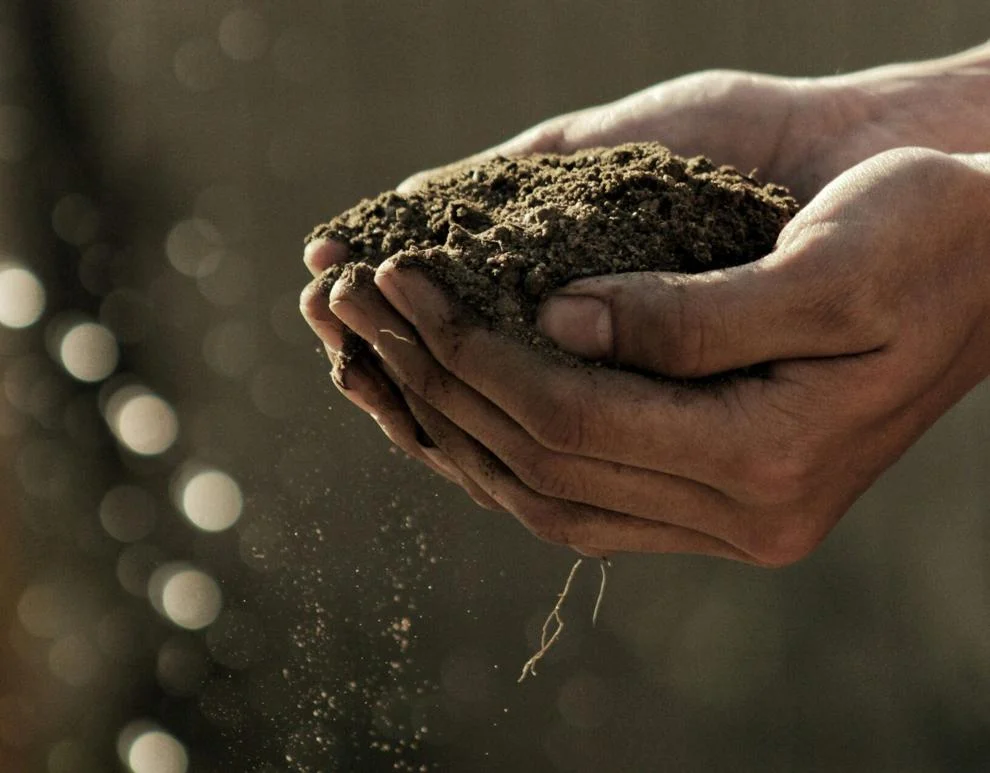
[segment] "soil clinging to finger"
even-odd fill
[[[496,158],[433,178],[407,195],[390,191],[363,202],[315,229],[309,238],[334,239],[347,245],[351,262],[330,267],[321,281],[327,294],[336,281],[368,282],[371,268],[394,256],[400,266],[421,267],[434,279],[469,323],[482,324],[563,357],[562,353],[535,330],[538,306],[550,293],[573,280],[586,277],[637,271],[703,272],[750,262],[770,253],[781,229],[799,209],[796,201],[780,185],[764,184],[729,167],[717,167],[705,157],[680,158],[657,143],[633,143],[612,148],[583,150],[571,155],[541,154],[518,158]],[[344,359],[357,355],[363,346],[346,330]]]

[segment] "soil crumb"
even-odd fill
[[[313,231],[308,240],[326,238],[343,242],[350,250],[350,262],[329,268],[321,283],[328,295],[335,281],[372,282],[374,267],[393,256],[400,266],[415,266],[426,270],[468,319],[560,354],[534,327],[539,305],[547,295],[574,279],[625,272],[648,271],[702,272],[750,262],[770,253],[780,231],[799,207],[783,186],[763,183],[728,166],[716,167],[707,157],[680,158],[658,143],[633,143],[615,147],[583,150],[571,155],[541,154],[517,158],[499,157],[437,176],[407,195],[392,191],[364,201]],[[354,334],[347,336],[340,368],[362,353],[364,345]]]

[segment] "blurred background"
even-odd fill
[[[5,0],[0,10],[0,764],[3,773],[373,771],[984,771],[990,760],[990,397],[985,387],[968,397],[872,489],[812,559],[774,573],[691,557],[617,557],[597,628],[589,624],[598,571],[585,571],[566,610],[567,632],[531,681],[515,683],[574,558],[568,551],[540,544],[509,519],[481,512],[467,498],[406,460],[330,388],[327,365],[297,312],[303,238],[314,225],[416,170],[468,154],[553,114],[612,99],[662,79],[713,66],[813,76],[950,53],[990,37],[990,6],[983,0],[820,1],[326,0]]]

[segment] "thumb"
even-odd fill
[[[791,256],[775,254],[760,261],[735,268],[690,275],[657,272],[620,274],[579,280],[564,287],[543,303],[537,327],[564,350],[592,360],[601,360],[673,377],[700,377],[775,360],[828,357],[872,351],[888,342],[876,310],[863,301],[863,292],[845,292],[842,280]],[[849,272],[835,272],[842,278]]]

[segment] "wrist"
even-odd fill
[[[953,158],[975,172],[972,179],[973,185],[969,195],[971,215],[969,233],[971,237],[969,247],[972,267],[970,277],[973,287],[978,289],[978,298],[976,313],[978,322],[971,338],[977,382],[990,376],[990,226],[986,215],[990,210],[990,152],[970,154],[954,154]]]
[[[958,160],[975,170],[982,173],[986,176],[986,183],[989,190],[990,188],[990,152],[983,153],[961,154],[954,155]],[[990,191],[988,191],[988,197],[990,197]],[[990,212],[988,208],[985,212]]]
[[[949,153],[974,153],[990,150],[990,43],[944,58],[920,62],[889,65],[846,75],[823,78],[819,82],[851,129],[862,127],[873,130],[877,142],[887,141],[887,146],[874,148],[877,152],[900,144],[927,147]]]

